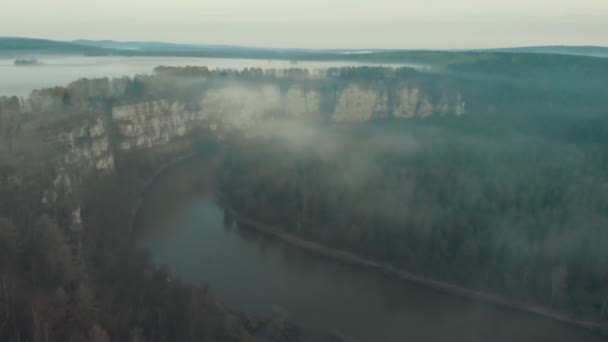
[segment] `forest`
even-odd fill
[[[35,189],[34,184],[45,185],[40,179],[27,178],[31,183],[25,192],[22,184],[3,177],[0,189],[0,199],[11,199],[0,204],[0,341],[85,341],[98,342],[121,341],[253,341],[253,337],[244,327],[245,318],[233,315],[204,285],[199,287],[179,281],[167,268],[156,269],[146,251],[135,248],[133,233],[130,226],[134,206],[141,190],[142,179],[158,166],[144,157],[131,159],[131,165],[123,164],[129,172],[122,172],[120,176],[113,175],[88,177],[75,189],[78,198],[62,198],[50,209],[42,205],[39,195],[44,189]],[[76,200],[80,202],[82,210],[82,222],[75,226],[71,221],[70,203]]]
[[[472,118],[456,118],[463,123],[451,125],[424,120],[401,122],[375,122],[365,126],[332,128],[307,127],[286,123],[265,130],[254,139],[235,139],[225,147],[226,160],[220,183],[226,203],[241,215],[272,225],[288,233],[437,279],[570,311],[587,318],[608,319],[608,248],[608,216],[608,151],[605,140],[588,142],[583,137],[577,142],[558,140],[535,129],[532,123],[525,133],[503,121],[500,134],[482,132],[472,133],[466,122]],[[588,126],[584,136],[599,136],[600,126]]]
[[[320,121],[307,123],[284,120],[279,114],[259,122],[246,134],[227,134],[213,151],[221,161],[219,187],[227,205],[247,217],[276,226],[289,233],[426,276],[563,310],[585,319],[606,321],[608,312],[608,60],[582,57],[486,53],[455,54],[445,63],[425,71],[408,68],[335,68],[320,73],[306,70],[211,70],[201,67],[177,68],[159,67],[153,75],[140,75],[133,78],[80,80],[68,85],[34,91],[28,99],[0,97],[0,279],[0,341],[190,341],[197,340],[248,341],[249,335],[243,324],[204,289],[182,283],[166,269],[155,270],[145,252],[134,249],[128,223],[143,180],[159,165],[133,157],[120,159],[116,175],[97,175],[80,180],[73,198],[60,198],[52,209],[43,206],[39,196],[53,180],[46,170],[54,169],[54,147],[43,139],[48,122],[98,115],[107,119],[116,105],[163,99],[184,103],[192,110],[201,110],[201,94],[214,86],[240,82],[251,86],[276,81],[282,91],[295,84],[320,92]],[[340,93],[351,83],[385,93],[388,104],[398,100],[397,87],[413,83],[439,102],[443,94],[461,94],[468,107],[462,116],[439,114],[400,120],[387,111],[376,111],[370,121],[353,124],[336,124],[331,121]],[[82,225],[70,225],[74,200],[82,206]],[[434,53],[419,52],[420,58],[436,58]]]

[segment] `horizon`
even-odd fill
[[[316,49],[463,49],[478,49],[527,46],[573,45],[578,46],[608,46],[608,3],[603,0],[583,0],[577,3],[565,0],[519,0],[492,2],[477,0],[464,0],[457,3],[446,0],[379,0],[372,4],[359,0],[334,0],[330,2],[322,0],[295,1],[261,0],[254,3],[241,0],[211,0],[203,3],[193,0],[177,0],[173,2],[136,0],[129,2],[114,0],[87,2],[76,0],[58,0],[48,7],[45,0],[25,0],[4,4],[3,11],[5,23],[0,36],[43,36],[53,40],[69,41],[86,37],[119,41],[168,41],[178,43],[220,45]]]
[[[335,48],[325,47],[285,47],[261,45],[234,44],[224,43],[188,42],[181,42],[162,40],[149,40],[143,39],[123,40],[107,38],[94,38],[82,37],[71,39],[54,39],[42,36],[4,36],[0,35],[0,39],[20,39],[43,40],[66,43],[91,42],[95,42],[100,43],[104,42],[126,44],[167,44],[183,46],[204,47],[229,47],[259,49],[290,50],[311,50],[330,51],[335,50],[339,51],[350,50],[359,51],[364,50],[383,51],[463,51],[486,50],[516,49],[535,48],[608,48],[608,44],[600,45],[580,44],[582,45],[566,44],[519,45],[513,45],[482,47],[465,47],[443,48],[426,48],[420,47],[398,48],[372,47],[339,47]]]

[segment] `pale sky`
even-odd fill
[[[224,44],[273,47],[338,48],[479,48],[536,45],[608,45],[608,0],[0,0],[0,36],[22,36],[64,40],[89,39],[139,40],[207,44]]]

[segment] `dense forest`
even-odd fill
[[[76,225],[71,221],[70,203],[74,198],[62,198],[50,209],[41,204],[39,194],[44,190],[31,187],[45,182],[28,176],[27,192],[24,185],[2,178],[0,214],[0,341],[90,341],[99,342],[122,341],[250,341],[254,338],[244,329],[244,321],[230,312],[206,287],[198,287],[183,283],[168,269],[155,269],[147,253],[135,248],[131,227],[132,213],[142,182],[148,172],[158,167],[147,158],[132,158],[130,165],[122,164],[131,172],[122,172],[120,176],[97,176],[84,179],[76,191],[82,210],[82,221]]]
[[[583,318],[608,319],[608,246],[607,213],[608,155],[606,96],[606,63],[598,59],[590,59],[574,65],[562,64],[562,57],[505,55],[499,58],[483,58],[451,65],[439,82],[444,87],[458,86],[467,100],[467,114],[461,117],[441,116],[403,121],[380,117],[364,126],[320,127],[286,122],[263,128],[253,141],[236,139],[224,152],[228,157],[222,184],[227,203],[243,215],[271,224],[289,233],[435,278],[573,312]]]
[[[242,215],[273,225],[289,233],[333,247],[346,250],[417,273],[467,286],[574,311],[587,317],[606,318],[608,294],[607,216],[608,155],[605,143],[576,143],[560,141],[530,132],[523,134],[504,125],[502,134],[472,133],[455,125],[446,126],[428,121],[380,122],[363,127],[346,127],[327,129],[296,127],[290,124],[274,127],[271,134],[262,135],[255,141],[235,141],[226,151],[227,159],[221,183],[226,202]],[[297,130],[305,135],[292,134]]]
[[[248,86],[276,82],[283,92],[293,84],[320,92],[319,120],[307,123],[282,120],[281,112],[259,121],[247,134],[227,134],[214,149],[203,149],[221,160],[219,185],[225,204],[247,217],[274,225],[289,233],[420,274],[575,313],[580,318],[608,320],[608,60],[582,57],[487,53],[456,53],[447,60],[431,52],[413,52],[408,55],[443,62],[428,70],[361,67],[323,70],[211,70],[201,67],[156,69],[155,74],[119,79],[79,80],[67,86],[34,91],[28,99],[0,97],[0,339],[10,341],[245,341],[250,338],[240,321],[203,289],[182,283],[167,270],[155,270],[145,253],[135,249],[128,231],[133,208],[143,181],[159,165],[133,156],[117,161],[117,175],[94,175],[80,179],[73,198],[59,199],[50,210],[39,201],[44,185],[54,182],[47,171],[55,168],[53,145],[42,139],[50,122],[96,115],[110,118],[113,106],[162,99],[184,103],[189,110],[202,110],[201,95],[214,86],[239,82]],[[413,84],[439,104],[443,97],[461,95],[466,102],[466,112],[459,116],[439,112],[424,118],[398,119],[388,110],[377,110],[369,121],[353,124],[334,124],[332,118],[340,93],[350,84],[379,91],[389,104],[398,101],[398,88]],[[83,222],[73,225],[72,201],[80,201]],[[403,59],[399,53],[385,53],[382,58]]]

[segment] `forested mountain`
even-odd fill
[[[490,49],[491,51],[508,52],[542,53],[543,54],[558,54],[573,55],[597,57],[608,57],[608,48],[601,46],[530,46],[526,47],[516,47],[510,48]]]
[[[103,50],[95,47],[90,47],[68,42],[56,41],[44,39],[9,37],[0,37],[0,54],[21,53],[28,52],[45,54],[43,53],[56,54],[93,54],[106,53]]]
[[[380,62],[385,63],[422,62],[429,64],[449,64],[465,59],[476,59],[480,56],[500,57],[506,54],[527,54],[560,55],[580,57],[584,56],[602,58],[608,57],[608,48],[599,46],[540,46],[487,49],[453,50],[391,49],[298,49],[263,47],[255,47],[224,45],[184,44],[158,42],[146,42],[132,41],[124,42],[108,40],[90,40],[58,41],[43,39],[12,37],[0,37],[0,54],[27,52],[33,53],[70,54],[101,56],[178,56],[201,57],[248,58],[294,60],[330,60]]]

